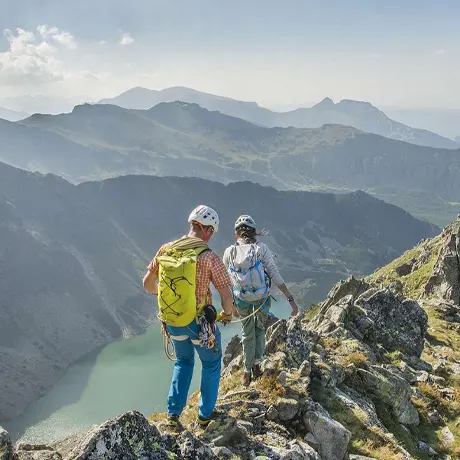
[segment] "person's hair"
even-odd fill
[[[242,225],[236,229],[236,234],[237,232],[238,237],[244,240],[246,244],[251,244],[256,242],[258,233],[257,233],[256,229],[253,228],[245,225]]]

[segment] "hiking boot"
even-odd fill
[[[197,418],[197,422],[203,429],[207,427],[211,421],[212,421],[215,419],[215,415],[214,413],[210,415],[212,416],[206,417],[204,417],[199,415]]]
[[[179,415],[169,415],[167,416],[166,425],[167,427],[176,430],[180,428],[181,426],[179,418]]]
[[[246,387],[247,387],[250,385],[251,381],[251,372],[244,372],[242,376],[242,385]]]
[[[257,379],[261,377],[263,373],[261,368],[260,364],[255,364],[252,368],[252,375],[254,379]]]

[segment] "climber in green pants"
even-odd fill
[[[286,286],[275,263],[270,249],[263,243],[257,242],[257,236],[264,233],[258,233],[254,219],[247,215],[242,215],[236,220],[235,229],[236,243],[226,249],[223,259],[231,278],[234,302],[242,321],[243,328],[242,337],[244,356],[244,371],[242,379],[243,386],[247,386],[251,383],[251,379],[259,377],[261,373],[260,365],[265,349],[265,323],[271,304],[271,282],[275,284],[286,297],[292,308],[292,316],[298,315],[298,307],[293,297]]]

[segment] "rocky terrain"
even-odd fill
[[[136,412],[128,412],[86,433],[77,434],[49,446],[11,445],[7,432],[0,432],[1,459],[53,460],[66,459],[279,459],[339,460],[354,459],[460,459],[460,338],[460,215],[458,220],[444,229],[440,236],[424,242],[366,279],[351,278],[337,284],[322,303],[294,319],[275,321],[267,331],[267,351],[263,377],[244,390],[240,385],[242,359],[239,339],[234,337],[225,353],[225,366],[215,420],[203,431],[195,425],[197,395],[193,396],[182,417],[183,429],[173,433],[164,423],[164,414],[153,414],[148,420]]]

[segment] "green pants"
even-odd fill
[[[265,323],[267,319],[270,306],[270,297],[265,303],[263,309],[258,311],[254,316],[247,317],[260,307],[260,303],[250,303],[235,299],[235,304],[242,319],[242,341],[244,356],[244,368],[245,372],[251,372],[253,366],[261,362],[265,349]]]

